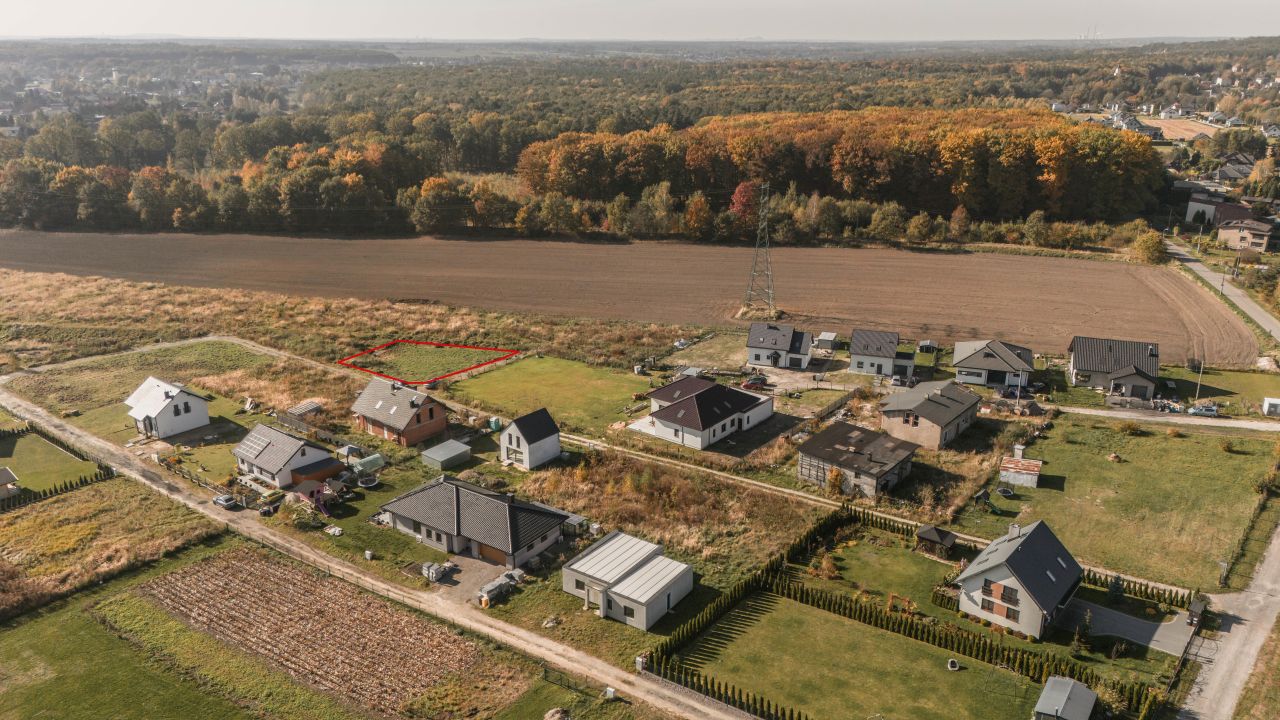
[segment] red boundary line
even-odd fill
[[[396,339],[377,346],[335,361],[340,365],[363,372],[407,385],[420,385],[434,382],[509,359],[520,353],[518,350],[426,341]],[[414,381],[405,380],[369,369],[350,362],[356,358],[374,353],[397,344],[406,344],[465,349],[504,353],[502,356],[430,379]]]

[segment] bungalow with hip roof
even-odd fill
[[[447,422],[445,408],[427,395],[400,383],[378,378],[369,382],[353,404],[352,411],[358,428],[367,433],[396,443],[406,447],[420,443],[445,431]]]
[[[692,591],[695,574],[690,566],[664,556],[661,546],[614,530],[567,563],[562,570],[562,590],[583,599],[585,609],[595,606],[600,617],[613,619],[646,631]]]
[[[914,373],[914,352],[898,352],[900,340],[898,333],[881,331],[854,329],[851,334],[850,345],[850,371],[856,373],[888,376],[911,377]]]
[[[739,431],[759,425],[773,415],[773,398],[752,393],[696,377],[686,377],[648,393],[652,410],[649,416],[632,423],[630,428],[665,440],[697,449],[703,449]]]
[[[138,432],[146,437],[165,438],[209,425],[208,403],[205,398],[189,391],[183,385],[166,382],[149,376],[125,401]]]
[[[510,463],[525,470],[531,470],[541,466],[557,458],[561,454],[560,434],[557,424],[546,409],[542,408],[515,419],[500,433],[500,462]]]
[[[813,341],[811,333],[797,330],[790,325],[756,322],[750,326],[747,342],[747,365],[793,369],[806,369],[811,359]]]
[[[998,387],[1025,387],[1029,382],[1033,369],[1034,355],[1028,348],[997,340],[956,342],[953,356],[953,364],[956,369],[956,380],[962,383]]]
[[[569,514],[546,506],[518,500],[512,494],[493,491],[448,475],[443,475],[433,481],[394,499],[381,508],[390,515],[393,529],[412,536],[422,543],[444,552],[480,558],[512,568],[520,567],[561,539],[563,523],[570,518]]]
[[[1013,524],[1006,535],[991,542],[958,576],[960,611],[1039,639],[1072,599],[1083,575],[1082,568],[1043,521],[1037,521],[1025,528]]]
[[[840,490],[842,494],[874,498],[892,490],[911,471],[913,455],[919,446],[911,442],[897,439],[885,433],[864,429],[845,422],[835,422],[802,443],[798,449],[797,476],[800,481],[819,488],[826,488],[833,472],[840,473]]]
[[[1276,233],[1276,228],[1269,222],[1249,219],[1247,220],[1234,220],[1223,223],[1219,226],[1218,237],[1229,249],[1238,250],[1246,249],[1261,252],[1270,252],[1275,250],[1280,240]]]
[[[1067,379],[1071,385],[1098,388],[1110,394],[1147,400],[1154,396],[1159,370],[1159,355],[1158,344],[1151,342],[1095,338],[1076,335],[1068,346],[1069,360]]]
[[[243,475],[276,488],[285,489],[309,480],[325,480],[342,472],[347,467],[322,447],[269,426],[258,423],[231,452],[237,461],[237,469]]]
[[[894,437],[936,450],[951,442],[975,422],[981,396],[950,380],[919,383],[913,388],[890,394],[880,403],[881,430]]]

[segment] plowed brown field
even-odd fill
[[[229,287],[335,297],[412,298],[501,310],[672,323],[727,324],[740,304],[751,262],[751,248],[647,242],[614,245],[524,240],[453,240],[422,238],[351,240],[223,235],[117,235],[0,231],[0,266],[32,271],[60,272],[213,287]],[[1073,334],[1128,338],[1161,343],[1164,362],[1179,362],[1193,354],[1219,366],[1251,366],[1259,348],[1253,334],[1235,314],[1199,285],[1170,269],[1111,262],[993,254],[927,254],[878,249],[778,248],[772,253],[778,303],[807,327],[848,332],[850,326],[896,330],[907,336],[941,341],[993,337],[1024,343],[1039,352],[1062,353]]]

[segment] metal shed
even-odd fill
[[[471,458],[471,448],[462,442],[455,440],[448,440],[421,452],[421,460],[426,466],[434,470],[445,470],[458,466]]]

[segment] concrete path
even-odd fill
[[[1114,419],[1129,420],[1211,428],[1226,428],[1265,432],[1280,432],[1280,421],[1258,419],[1214,418],[1175,413],[1166,413],[1150,410],[1109,409],[1063,406],[1058,408],[1062,412],[1076,414],[1106,417]]]
[[[1170,622],[1154,622],[1145,620],[1087,601],[1076,599],[1067,608],[1069,627],[1074,627],[1084,616],[1086,612],[1090,613],[1092,635],[1114,636],[1176,656],[1180,657],[1195,629],[1187,624],[1187,613],[1180,610]]]
[[[263,525],[255,513],[226,511],[213,505],[205,495],[189,483],[162,471],[125,450],[74,426],[4,389],[3,384],[12,376],[0,376],[0,403],[20,418],[37,422],[50,432],[89,451],[117,469],[124,476],[132,478],[244,535],[295,559],[318,568],[375,593],[418,609],[509,646],[560,670],[615,688],[621,696],[645,702],[667,713],[691,719],[740,720],[740,716],[690,694],[681,693],[652,680],[618,668],[596,657],[533,632],[498,620],[475,607],[453,601],[437,593],[407,589],[384,580],[352,564],[340,561]]]
[[[1171,242],[1166,242],[1169,254],[1216,289],[1274,338],[1280,341],[1280,320],[1258,304],[1244,291],[1231,283],[1224,274],[1210,269],[1203,262],[1191,255],[1187,248]]]

